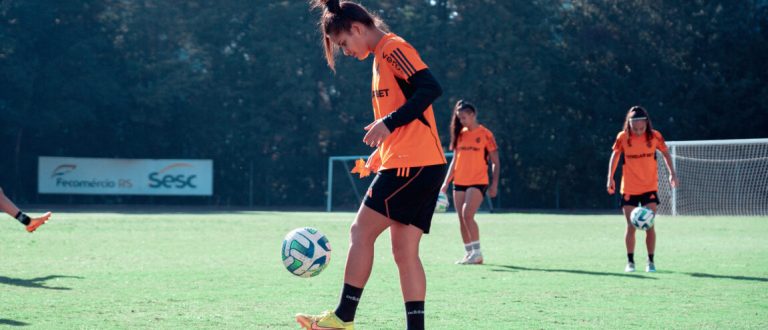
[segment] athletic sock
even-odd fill
[[[465,249],[465,250],[468,255],[471,254],[471,253],[473,249],[473,245],[472,243],[468,243],[464,245]]]
[[[649,262],[652,263],[654,262],[654,254],[649,254],[648,257]]]
[[[15,218],[21,223],[26,226],[27,226],[30,224],[31,220],[31,218],[22,212],[21,211],[17,211],[19,212],[13,217]]]
[[[354,320],[356,309],[363,291],[363,288],[358,288],[346,283],[345,282],[342,292],[339,304],[335,312],[336,316],[344,322],[349,322]]]
[[[628,261],[629,263],[633,263],[634,265],[634,253],[628,253],[627,255]]]
[[[473,245],[472,246],[472,248],[475,252],[475,254],[480,255],[482,255],[480,247],[480,241],[478,240],[479,241],[475,241],[469,244]]]
[[[409,302],[405,302],[406,313],[407,323],[407,330],[424,330],[424,301],[411,301]]]

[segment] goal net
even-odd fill
[[[659,214],[682,215],[768,215],[768,139],[748,139],[742,140],[674,141],[667,142],[679,184],[678,189],[670,189],[669,176],[663,157],[658,153],[659,189],[658,193],[661,203],[658,208]]]

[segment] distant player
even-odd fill
[[[462,238],[466,252],[464,257],[455,263],[460,264],[483,264],[483,256],[480,248],[479,229],[474,217],[483,200],[486,193],[491,197],[495,197],[497,193],[500,170],[500,164],[497,145],[492,132],[477,122],[477,110],[474,105],[460,100],[455,104],[451,126],[451,140],[450,149],[454,151],[454,156],[447,173],[441,189],[442,193],[447,193],[448,186],[453,180],[454,188],[454,203],[459,219]],[[492,181],[489,187],[488,168],[490,163],[492,171]]]
[[[415,49],[398,35],[387,33],[382,21],[356,2],[329,0],[312,0],[312,6],[323,10],[320,24],[327,63],[334,70],[334,55],[339,49],[346,55],[362,60],[373,54],[373,75],[371,93],[375,121],[366,126],[363,142],[376,149],[368,160],[368,168],[378,173],[368,190],[350,231],[350,246],[346,262],[343,287],[337,309],[318,315],[297,314],[296,319],[305,329],[352,329],[355,312],[363,290],[372,270],[375,239],[389,227],[394,258],[398,268],[408,330],[424,329],[424,303],[426,292],[426,277],[418,254],[421,236],[429,231],[441,183],[446,171],[446,162],[436,127],[432,103],[443,91]]]
[[[7,198],[1,187],[0,189],[0,209],[4,212],[10,215],[16,219],[25,226],[27,231],[31,233],[35,231],[38,227],[45,223],[51,217],[51,212],[48,212],[39,217],[35,218],[31,218],[26,214],[21,211],[11,200]]]
[[[670,175],[669,180],[672,188],[677,188],[677,180],[670,155],[661,133],[653,129],[647,110],[639,106],[633,106],[628,110],[623,130],[617,136],[610,159],[607,183],[607,190],[609,194],[613,194],[615,190],[614,174],[618,165],[619,155],[623,155],[622,180],[621,184],[622,206],[626,221],[625,241],[628,261],[624,272],[635,272],[634,256],[635,238],[635,228],[630,222],[630,215],[633,209],[639,205],[645,206],[656,212],[656,208],[659,202],[658,195],[658,180],[656,150],[661,152]],[[646,272],[655,272],[654,253],[656,240],[655,227],[646,231],[646,243],[648,254],[648,260]]]

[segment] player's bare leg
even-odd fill
[[[636,244],[635,238],[636,228],[631,224],[630,215],[635,206],[623,206],[623,212],[625,216],[626,223],[625,238],[625,242],[628,258],[628,262],[625,268],[625,272],[635,272],[634,256],[635,242]]]
[[[465,250],[465,254],[462,259],[459,260],[455,263],[460,264],[464,264],[469,257],[472,251],[471,242],[471,234],[464,221],[463,211],[467,204],[465,198],[466,195],[464,191],[458,191],[454,190],[453,194],[454,198],[454,202],[456,210],[459,220],[461,237],[464,244]]]

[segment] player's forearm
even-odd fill
[[[671,157],[672,156],[668,153],[663,153],[665,162],[665,164],[670,174],[670,176],[676,177],[676,174]]]
[[[499,162],[494,162],[492,165],[492,186],[498,186],[498,184],[500,176],[500,166]]]
[[[609,180],[614,177],[618,164],[617,154],[616,152],[612,152],[609,162],[608,174],[607,179],[609,179]]]
[[[416,73],[409,79],[409,83],[414,87],[415,91],[413,95],[407,100],[405,104],[395,111],[386,116],[383,121],[387,128],[392,132],[398,127],[405,125],[422,116],[424,111],[442,94],[442,89],[438,82],[431,74],[427,68]]]
[[[446,174],[446,176],[443,183],[443,186],[446,186],[450,184],[453,179],[454,175],[455,163],[454,164],[455,157],[454,155],[454,158],[453,158]]]

